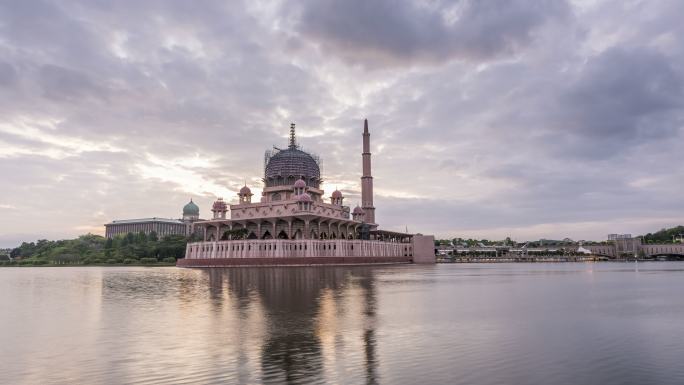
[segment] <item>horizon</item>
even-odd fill
[[[382,229],[435,235],[437,239],[459,238],[533,240],[545,239],[602,240],[611,232],[641,235],[682,224],[684,213],[679,193],[684,185],[682,142],[684,119],[684,28],[676,17],[684,13],[683,2],[631,3],[616,1],[514,1],[494,6],[483,2],[334,2],[325,0],[300,2],[172,3],[13,2],[0,5],[0,167],[4,181],[0,196],[0,247],[7,248],[42,239],[69,239],[88,233],[103,235],[105,222],[148,217],[177,218],[190,198],[200,207],[201,218],[210,218],[211,203],[220,196],[232,204],[245,181],[258,198],[262,187],[264,150],[286,145],[290,122],[296,123],[299,145],[321,156],[326,199],[338,187],[350,207],[360,201],[362,119],[369,121],[377,219]]]

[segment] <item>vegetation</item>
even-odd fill
[[[684,237],[684,226],[677,226],[672,228],[666,229],[664,228],[654,233],[649,233],[642,236],[643,243],[652,244],[657,244],[681,242]]]
[[[142,264],[146,265],[163,264],[175,264],[176,259],[184,257],[186,245],[190,239],[179,235],[169,235],[160,239],[154,232],[147,235],[142,232],[136,234],[130,233],[110,239],[97,235],[89,234],[80,236],[76,239],[55,241],[41,240],[34,242],[24,242],[18,247],[11,250],[10,255],[14,261],[0,260],[0,265],[60,265],[77,264],[81,265],[104,264],[110,265],[123,264]]]
[[[456,245],[470,247],[476,247],[481,245],[486,246],[490,246],[498,244],[505,241],[492,241],[485,239],[480,240],[474,239],[456,238],[451,239],[445,239],[435,240],[435,246],[445,246]],[[510,242],[510,237],[506,240]]]

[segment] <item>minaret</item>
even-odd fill
[[[375,208],[373,205],[373,178],[371,175],[371,164],[370,141],[370,136],[368,128],[368,122],[366,118],[364,121],[363,141],[362,164],[363,171],[361,179],[361,190],[362,208],[365,213],[365,223],[375,224]]]

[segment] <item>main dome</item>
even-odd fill
[[[287,149],[278,151],[269,158],[265,168],[265,178],[270,178],[281,177],[285,178],[292,176],[306,180],[314,178],[320,180],[320,169],[317,161],[309,154],[301,150],[294,148]]]
[[[295,126],[292,122],[290,129],[290,136],[288,146],[285,150],[274,147],[273,151],[266,151],[265,158],[264,180],[266,187],[281,186],[292,186],[298,179],[303,179],[307,186],[318,188],[321,181],[320,168],[318,159],[313,155],[302,150],[297,143],[295,135]]]

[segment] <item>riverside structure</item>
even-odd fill
[[[238,191],[238,204],[230,205],[220,198],[212,204],[213,219],[193,222],[194,231],[203,237],[203,241],[187,243],[186,258],[178,260],[178,267],[203,267],[265,265],[365,264],[372,263],[435,263],[434,237],[381,230],[376,222],[373,198],[373,179],[371,171],[370,133],[365,119],[363,133],[361,191],[361,204],[352,210],[343,203],[345,198],[340,190],[333,191],[328,202],[324,202],[319,158],[301,149],[296,140],[295,125],[291,123],[288,147],[284,149],[275,148],[266,152],[262,195],[259,202],[252,202],[253,194],[247,184]]]

